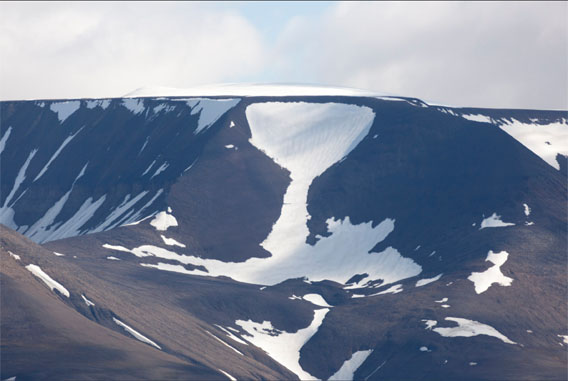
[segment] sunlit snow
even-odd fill
[[[486,260],[495,264],[484,272],[473,272],[467,279],[474,283],[476,293],[480,294],[486,291],[492,284],[496,283],[502,286],[510,286],[513,281],[513,279],[503,275],[500,268],[507,260],[509,254],[505,251],[503,251],[496,253],[490,250],[487,256]]]
[[[24,267],[28,270],[35,276],[41,280],[52,290],[57,290],[61,294],[69,298],[70,294],[68,290],[62,285],[56,281],[43,271],[40,267],[36,265],[31,264]]]
[[[167,211],[163,211],[159,213],[158,213],[150,223],[150,225],[154,226],[157,230],[162,231],[166,231],[169,227],[174,226],[178,226],[178,224],[176,219],[171,213],[170,215]]]
[[[141,334],[137,331],[132,328],[121,321],[113,317],[113,321],[118,325],[125,329],[126,331],[138,340],[147,344],[151,345],[160,350],[161,350],[161,347],[151,340]]]
[[[486,228],[490,228],[503,227],[516,225],[514,223],[504,222],[501,220],[501,216],[500,216],[495,213],[493,213],[490,217],[484,218],[481,223],[479,230]]]
[[[374,350],[361,350],[363,351],[358,351],[352,354],[351,358],[345,361],[339,370],[330,377],[329,380],[341,380],[339,381],[354,380],[354,375],[357,370],[365,361],[371,354]]]
[[[512,119],[512,121],[508,120],[498,126],[553,167],[559,170],[560,166],[556,159],[557,153],[568,157],[568,124],[560,122],[545,124],[528,124]]]
[[[240,102],[240,99],[218,99],[196,98],[185,99],[186,103],[192,109],[191,113],[192,115],[199,114],[198,126],[194,132],[195,135],[205,130],[214,124],[221,116],[234,107]]]
[[[436,281],[440,279],[441,278],[443,274],[440,274],[432,278],[427,278],[421,279],[416,282],[416,287],[420,287]]]
[[[172,238],[168,238],[163,235],[160,235],[165,244],[171,246],[177,246],[183,248],[187,247],[186,246],[185,244],[179,242]]]
[[[445,320],[457,323],[457,326],[445,328],[444,327],[432,328],[437,325],[437,321],[426,320],[427,329],[431,329],[444,337],[470,337],[480,335],[485,335],[494,337],[508,344],[517,344],[499,332],[494,328],[488,325],[472,320],[462,318],[446,317]]]
[[[96,305],[82,294],[81,295],[81,296],[83,300],[88,307],[90,306],[94,306]]]
[[[313,293],[311,294],[307,294],[303,296],[303,299],[317,306],[324,307],[332,307],[322,296],[318,294]]]
[[[311,323],[308,327],[301,329],[294,333],[276,330],[272,325],[270,321],[265,321],[258,323],[251,320],[244,321],[239,319],[235,323],[243,328],[249,334],[242,337],[256,346],[262,349],[273,359],[297,375],[302,380],[312,380],[316,378],[303,370],[299,363],[300,357],[300,350],[317,331],[322,323],[329,309],[320,309],[314,311],[314,317]]]

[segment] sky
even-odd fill
[[[568,2],[200,2],[0,2],[0,100],[99,97],[119,97],[139,88],[157,86],[184,88],[216,83],[303,83],[360,88],[386,94],[415,97],[434,103],[458,106],[502,108],[568,109]]]

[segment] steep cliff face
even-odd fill
[[[417,99],[301,90],[297,95],[265,88],[262,92],[236,91],[184,96],[85,100],[1,102],[0,145],[0,223],[45,246],[42,251],[4,228],[2,246],[21,258],[2,257],[22,265],[38,264],[67,288],[71,297],[59,296],[60,300],[86,317],[121,333],[125,329],[113,321],[136,321],[159,350],[209,367],[214,378],[220,369],[237,378],[319,378],[323,379],[440,378],[504,379],[564,377],[566,370],[566,265],[568,118],[567,112],[472,109],[431,106]],[[24,371],[2,364],[2,377]],[[103,310],[85,308],[81,294]],[[207,342],[208,351],[199,351],[199,342]]]

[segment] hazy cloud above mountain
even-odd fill
[[[444,2],[440,3],[214,3],[170,3],[5,3],[0,5],[2,23],[0,41],[3,57],[0,69],[0,98],[5,99],[106,96],[118,96],[142,86],[162,86],[183,87],[216,82],[303,82],[355,87],[409,96],[461,106],[568,109],[568,6],[565,2],[481,3]]]

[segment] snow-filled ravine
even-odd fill
[[[330,167],[344,158],[366,137],[375,118],[374,111],[364,106],[334,103],[276,102],[254,103],[246,108],[246,114],[251,132],[250,143],[262,151],[279,165],[289,171],[291,180],[284,197],[280,216],[261,246],[272,254],[270,258],[251,258],[244,262],[235,263],[187,255],[150,245],[145,245],[131,249],[121,247],[120,251],[130,252],[138,257],[153,256],[177,261],[181,263],[205,267],[207,271],[197,269],[188,270],[182,265],[159,263],[141,265],[167,271],[206,276],[228,276],[240,282],[273,285],[292,278],[307,278],[311,281],[332,280],[345,284],[354,274],[366,273],[368,281],[382,279],[387,284],[418,275],[423,268],[411,259],[403,257],[394,247],[388,247],[379,253],[370,253],[374,246],[385,239],[394,230],[395,220],[387,218],[374,226],[372,221],[354,225],[349,218],[341,219],[330,218],[326,221],[330,237],[322,237],[312,246],[305,242],[309,232],[307,225],[310,216],[307,209],[307,194],[312,181]],[[163,228],[158,224],[153,224],[158,230]],[[107,243],[106,248],[113,249]]]
[[[313,319],[310,325],[293,333],[277,330],[273,327],[271,321],[264,321],[261,323],[254,322],[250,320],[245,321],[241,320],[236,320],[236,325],[240,326],[248,334],[241,336],[256,346],[264,350],[268,355],[294,373],[302,380],[312,380],[316,378],[303,369],[299,363],[300,357],[300,350],[304,345],[318,330],[329,310],[325,308],[323,309],[315,310]]]

